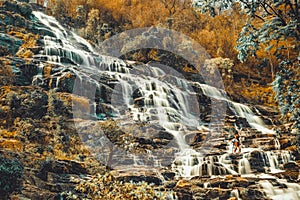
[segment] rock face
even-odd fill
[[[236,103],[227,98],[225,91],[214,88],[205,84],[199,74],[186,74],[191,79],[185,80],[162,71],[155,66],[126,61],[97,54],[87,42],[62,26],[53,18],[32,10],[28,3],[13,1],[4,1],[0,7],[0,62],[1,66],[0,83],[0,146],[1,154],[19,159],[24,166],[23,187],[21,191],[11,194],[11,198],[51,199],[85,198],[96,191],[91,191],[95,184],[102,188],[114,189],[112,185],[104,185],[96,175],[106,176],[104,172],[111,171],[115,175],[116,181],[107,180],[113,184],[118,183],[127,187],[130,181],[134,189],[140,189],[135,184],[145,182],[155,190],[155,194],[165,190],[178,199],[269,199],[287,189],[294,195],[300,190],[297,185],[299,174],[299,137],[283,131],[281,136],[272,130],[272,116],[276,114],[275,110]],[[228,109],[218,124],[209,124],[213,117],[211,113],[212,98],[223,102]],[[233,154],[230,148],[231,140],[237,131],[241,136],[242,154]],[[213,137],[215,132],[219,132],[218,137]]]

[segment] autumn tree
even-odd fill
[[[98,43],[99,34],[100,24],[99,10],[97,9],[93,9],[89,12],[88,17],[87,24],[85,32],[86,32],[86,38],[90,40],[95,43]]]
[[[67,6],[65,1],[61,0],[56,0],[52,9],[53,15],[56,17],[54,18],[60,19],[65,18],[63,17],[67,16]]]

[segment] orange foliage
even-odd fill
[[[5,130],[0,130],[0,136],[4,138],[14,138],[16,135],[17,134],[16,131],[11,131],[13,132]]]
[[[21,151],[23,150],[23,146],[21,142],[17,140],[12,139],[10,140],[5,140],[1,142],[0,143],[0,148],[9,149],[15,151]]]

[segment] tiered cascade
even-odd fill
[[[48,33],[43,37],[44,49],[35,57],[36,61],[45,60],[39,63],[39,72],[33,79],[33,84],[42,86],[46,85],[59,91],[66,85],[66,77],[71,79],[71,85],[74,85],[75,79],[81,84],[82,88],[77,94],[89,97],[91,109],[88,115],[93,119],[105,119],[112,116],[124,123],[131,120],[137,123],[148,123],[157,124],[172,135],[177,143],[177,152],[171,168],[176,173],[176,177],[188,179],[199,176],[249,175],[254,174],[275,173],[283,169],[283,165],[294,160],[290,152],[281,150],[275,132],[267,127],[264,122],[250,106],[231,101],[223,91],[203,83],[192,82],[187,80],[175,73],[171,74],[149,64],[140,64],[98,54],[90,44],[72,32],[65,29],[53,18],[38,12],[33,12],[36,17],[47,29],[41,28],[41,32]],[[232,133],[224,131],[216,141],[225,145],[225,149],[211,153],[204,153],[190,146],[187,137],[193,132],[208,132],[213,131],[206,121],[200,120],[200,106],[199,99],[200,95],[226,102],[229,109],[234,115],[234,119],[241,118],[245,119],[249,126],[242,125],[236,122],[233,123],[243,139],[242,154],[232,154],[230,137]],[[261,181],[262,188],[266,191],[267,195],[276,197],[290,193],[299,198],[299,187],[289,183],[280,182],[288,187],[286,191],[274,190],[271,185],[271,181]],[[45,63],[56,65],[51,70],[50,82],[46,80],[50,78],[45,76],[44,71]],[[273,141],[274,147],[266,151],[262,148],[264,140]],[[159,157],[149,154],[154,159],[159,161]],[[195,93],[195,89],[200,89],[202,94]],[[232,195],[238,197],[238,192],[234,191]],[[259,135],[252,140],[253,133]],[[136,162],[137,166],[145,163]],[[210,148],[215,150],[215,146]],[[95,91],[88,91],[90,89]]]

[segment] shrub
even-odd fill
[[[23,176],[23,166],[19,159],[9,158],[2,157],[0,154],[0,198],[6,199],[12,192],[17,191],[21,189],[21,180]]]
[[[160,191],[155,185],[144,182],[126,182],[118,181],[109,171],[105,174],[97,174],[91,177],[87,177],[86,179],[75,178],[71,178],[71,181],[77,184],[74,191],[67,191],[60,194],[67,199],[82,199],[86,198],[91,199],[105,199],[109,200],[111,199],[115,200],[126,199],[138,199],[143,200],[162,199],[172,199],[175,197],[175,193],[172,191],[166,191],[168,190]]]

